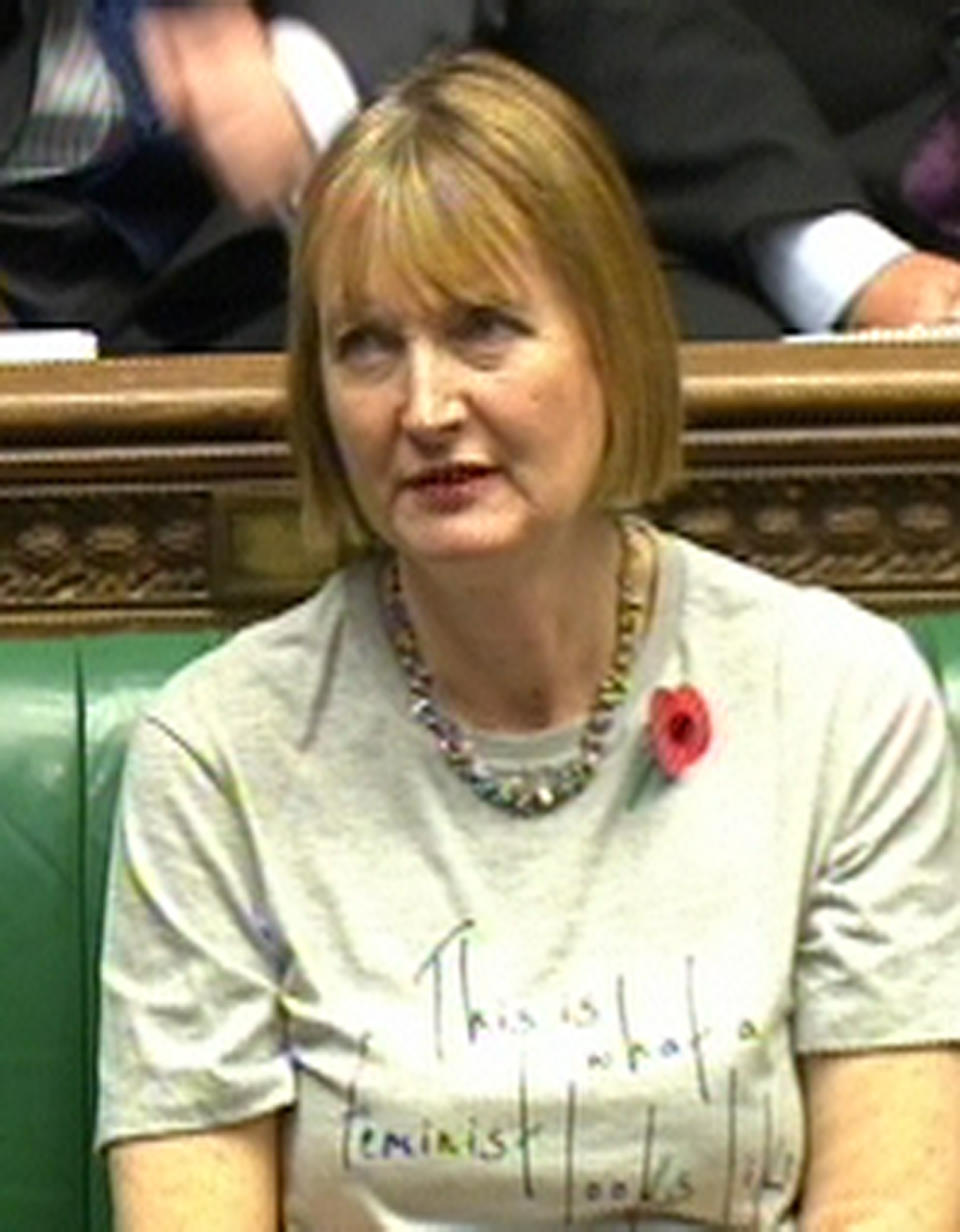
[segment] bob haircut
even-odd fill
[[[326,564],[340,563],[377,545],[351,491],[333,434],[323,387],[324,301],[334,297],[347,312],[361,305],[373,271],[387,267],[423,305],[446,301],[474,303],[509,294],[523,265],[536,258],[568,298],[587,340],[604,394],[608,434],[592,497],[599,508],[634,508],[660,498],[679,477],[681,421],[677,337],[658,261],[633,193],[606,138],[575,102],[541,77],[496,53],[474,51],[426,60],[344,128],[317,167],[305,192],[292,267],[288,389],[291,437],[301,479],[307,540]]]

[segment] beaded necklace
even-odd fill
[[[580,733],[577,752],[561,764],[502,772],[485,763],[476,753],[471,741],[454,717],[443,712],[433,698],[433,680],[422,659],[404,598],[396,558],[390,563],[386,581],[386,618],[392,644],[407,681],[411,716],[427,728],[451,769],[487,804],[520,817],[538,816],[553,810],[583,791],[592,779],[603,756],[615,713],[629,691],[629,675],[646,600],[636,586],[642,531],[620,519],[621,558],[617,579],[616,640],[611,662],[602,679]]]

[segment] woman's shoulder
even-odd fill
[[[678,536],[668,535],[668,540],[680,561],[685,612],[691,620],[721,629],[752,643],[775,642],[781,654],[825,666],[843,664],[847,670],[856,670],[858,664],[870,674],[901,662],[909,670],[921,660],[909,633],[897,622],[864,607],[848,597],[826,587],[786,579]]]
[[[355,615],[366,589],[365,576],[369,568],[363,563],[331,574],[312,594],[290,608],[240,629],[180,669],[149,702],[145,713],[169,727],[201,720],[232,723],[249,714],[262,723],[294,709],[308,710],[342,653],[348,613]]]

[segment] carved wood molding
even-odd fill
[[[186,605],[208,603],[211,599],[209,580],[210,495],[203,492],[100,491],[91,493],[82,490],[26,493],[14,491],[0,494],[0,612],[11,610]]]
[[[285,437],[282,356],[207,356],[0,368],[0,632],[140,624],[237,623],[293,600],[316,580],[299,547],[295,486]],[[712,343],[686,346],[682,354],[689,483],[663,507],[663,520],[692,537],[787,577],[834,586],[886,610],[960,605],[960,350],[942,345],[812,345]]]
[[[955,476],[913,472],[820,476],[784,471],[697,477],[686,492],[666,506],[663,520],[691,538],[795,581],[830,586],[884,610],[899,610],[960,605],[960,484]]]

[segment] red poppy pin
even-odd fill
[[[653,692],[650,708],[650,736],[653,755],[662,773],[670,779],[677,779],[704,754],[710,743],[712,732],[709,710],[704,699],[697,689],[687,684],[673,689],[659,688]]]

